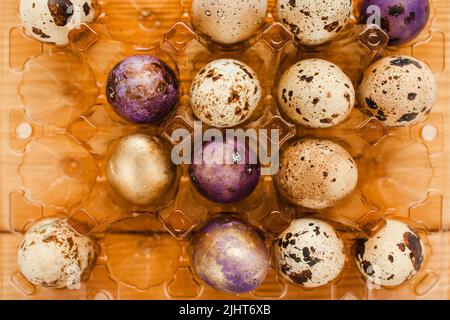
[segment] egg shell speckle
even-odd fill
[[[332,226],[325,222],[317,219],[303,218],[292,221],[294,222],[275,240],[274,251],[276,266],[281,274],[286,278],[292,282],[310,288],[317,287],[325,285],[336,278],[343,269],[345,262],[345,253],[344,244]]]
[[[296,123],[307,127],[316,128],[324,128],[333,126],[338,124],[345,120],[350,114],[353,109],[355,101],[355,91],[352,83],[348,76],[336,65],[323,59],[307,59],[297,63],[284,72],[279,82],[277,92],[278,100],[279,104],[284,112],[290,119]]]
[[[21,0],[19,6],[19,11],[23,26],[25,27],[27,34],[40,41],[54,43],[58,45],[66,45],[69,43],[68,34],[72,29],[79,27],[77,24],[87,22],[92,22],[95,17],[95,12],[92,0]]]
[[[359,240],[355,245],[356,263],[358,268],[365,278],[374,283],[384,286],[395,286],[400,285],[413,277],[419,270],[423,262],[425,256],[424,245],[419,236],[406,224],[402,222],[394,220],[387,220],[386,226],[371,238]]]
[[[206,0],[194,0],[192,3],[192,22],[195,29],[201,33],[207,38],[215,42],[227,45],[234,44],[246,40],[256,33],[262,27],[267,11],[268,0],[244,0],[240,1],[218,0],[214,1]]]
[[[192,82],[190,94],[191,100],[191,106],[196,116],[203,122],[211,126],[220,128],[233,127],[246,121],[257,107],[261,98],[261,89],[259,81],[254,71],[248,66],[240,61],[229,59],[220,59],[211,62],[201,69]]]
[[[145,206],[155,203],[168,191],[175,181],[176,175],[176,169],[171,160],[169,150],[160,138],[138,133],[122,138],[116,146],[108,162],[107,173],[108,180],[113,189],[124,199],[135,205]]]
[[[95,243],[91,238],[80,236],[74,231],[69,226],[66,219],[56,218],[48,218],[38,222],[27,231],[19,246],[18,255],[18,262],[21,273],[32,283],[38,286],[57,288],[61,288],[77,284],[87,276],[94,262],[96,253],[96,247]]]
[[[352,0],[324,0],[320,1],[314,0],[278,0],[276,7],[277,19],[285,25],[292,33],[296,41],[301,44],[309,46],[320,45],[333,39],[345,26],[352,12]]]
[[[380,59],[368,67],[365,73],[357,92],[359,104],[368,115],[375,117],[385,125],[394,127],[414,125],[423,120],[431,111],[437,98],[437,85],[436,80],[431,70],[426,64],[419,60],[408,56],[391,56]]]
[[[288,200],[294,204],[312,209],[322,209],[333,206],[349,194],[355,189],[358,178],[358,172],[356,164],[352,157],[344,148],[337,144],[328,140],[312,139],[304,139],[295,141],[282,150],[280,162],[280,169],[275,179],[276,186],[280,193]]]

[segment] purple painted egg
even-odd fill
[[[191,262],[194,269],[198,276],[210,286],[221,291],[235,293],[242,293],[251,291],[258,287],[264,280],[267,274],[269,267],[269,258],[268,251],[265,245],[262,237],[257,231],[240,220],[228,217],[221,217],[211,221],[193,237],[191,244]]]
[[[428,0],[364,0],[361,10],[361,16],[363,23],[376,23],[373,21],[369,21],[373,15],[369,7],[372,6],[378,6],[381,11],[381,28],[389,35],[390,39],[389,44],[394,45],[398,45],[406,43],[417,37],[427,24],[430,13],[430,6]]]
[[[248,143],[245,143],[239,139],[225,138],[204,143],[202,148],[196,151],[194,156],[194,160],[189,169],[190,176],[194,185],[201,194],[212,201],[220,203],[231,203],[239,201],[243,199],[251,193],[256,187],[258,183],[260,175],[260,166],[257,160],[256,154],[250,149]]]
[[[178,98],[178,81],[175,72],[164,62],[158,58],[150,55],[136,55],[127,58],[120,62],[111,70],[106,83],[106,95],[109,103],[120,116],[131,122],[139,124],[144,124],[157,122],[161,120],[173,109],[177,102]]]

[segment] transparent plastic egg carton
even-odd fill
[[[275,1],[271,0],[263,29],[251,39],[234,47],[221,47],[206,40],[191,28],[190,0],[104,0],[97,2],[97,19],[70,33],[70,45],[63,47],[41,43],[26,36],[18,15],[18,0],[1,2],[0,208],[0,298],[7,299],[450,299],[450,171],[449,110],[450,74],[447,65],[449,47],[445,35],[449,32],[450,4],[447,0],[433,0],[430,21],[425,31],[411,45],[387,48],[385,35],[378,29],[357,24],[358,0],[351,21],[334,42],[313,49],[296,47],[288,30],[273,19]],[[232,205],[220,205],[203,198],[191,184],[186,165],[179,166],[176,186],[152,207],[134,207],[120,199],[109,186],[106,178],[105,165],[114,143],[121,137],[138,131],[159,135],[172,144],[171,133],[180,128],[192,131],[195,118],[189,106],[189,90],[192,78],[208,62],[221,57],[240,59],[256,70],[263,89],[263,99],[255,114],[242,127],[260,129],[280,129],[280,146],[294,136],[327,138],[343,145],[357,161],[360,177],[357,190],[334,208],[315,211],[291,206],[278,196],[271,176],[262,176],[257,189],[247,198]],[[427,120],[411,128],[386,129],[378,120],[368,118],[356,108],[344,123],[329,129],[308,129],[290,124],[278,111],[273,89],[280,73],[294,62],[307,57],[325,58],[339,65],[357,85],[366,66],[378,57],[393,54],[407,54],[426,61],[435,73],[439,84],[439,100]],[[237,295],[221,293],[207,286],[194,274],[189,262],[189,237],[211,217],[223,212],[243,218],[263,232],[269,248],[273,238],[296,217],[317,216],[331,221],[341,232],[347,251],[346,265],[338,279],[323,287],[308,290],[287,283],[271,268],[264,283],[253,292]],[[90,278],[75,289],[49,289],[32,286],[18,271],[17,249],[24,230],[36,220],[55,215],[66,216],[77,233],[93,235],[100,243],[100,252]],[[109,70],[125,56],[147,53],[159,56],[176,70],[180,81],[180,100],[177,108],[164,122],[154,126],[138,126],[125,122],[116,115],[106,101],[104,84]],[[425,239],[427,255],[420,272],[404,285],[391,289],[376,287],[363,280],[353,260],[352,247],[355,239],[375,233],[382,226],[386,217],[405,219]]]

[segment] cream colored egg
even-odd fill
[[[294,222],[275,240],[274,247],[274,255],[276,268],[279,270],[280,274],[292,282],[308,288],[312,288],[322,286],[337,278],[343,269],[345,262],[345,253],[344,244],[332,226],[325,222],[317,219],[303,218],[292,221]]]
[[[311,46],[322,44],[331,40],[344,28],[352,12],[352,0],[278,0],[276,7],[276,11],[277,19],[285,25],[292,33],[297,42],[304,45]]]
[[[322,59],[307,59],[299,62],[287,69],[280,79],[277,90],[277,96],[279,104],[281,108],[288,118],[297,124],[312,128],[324,128],[334,126],[345,120],[350,114],[353,109],[355,101],[355,92],[351,81],[348,77],[337,65]]]
[[[202,68],[195,77],[192,83],[190,92],[191,106],[194,113],[201,121],[211,126],[221,128],[232,127],[242,123],[249,119],[261,100],[261,89],[259,81],[255,72],[247,65],[239,61],[230,59],[220,59],[211,62]]]
[[[267,11],[268,0],[242,0],[238,1],[220,0],[213,1],[207,0],[193,0],[192,5],[192,22],[195,29],[206,37],[215,42],[227,45],[234,44],[246,40],[252,36],[262,27]]]
[[[419,270],[423,262],[425,256],[424,245],[417,233],[404,223],[396,220],[387,220],[386,226],[375,235],[368,239],[359,240],[356,244],[356,263],[358,268],[364,277],[373,283],[385,286],[397,286],[402,284],[413,277]]]
[[[21,273],[32,283],[38,286],[57,288],[76,286],[83,280],[87,278],[95,260],[96,252],[96,244],[91,238],[78,235],[68,224],[66,219],[58,218],[48,218],[38,222],[29,229],[24,236],[19,246],[18,255],[18,262]]]
[[[365,72],[363,79],[358,90],[358,100],[365,113],[376,118],[381,121],[384,125],[393,127],[414,125],[423,120],[431,111],[437,98],[437,84],[434,76],[431,70],[424,62],[409,56],[389,56],[381,59],[372,64]]]
[[[69,41],[68,34],[73,28],[79,28],[81,23],[92,22],[95,17],[95,12],[93,4],[93,0],[20,0],[19,10],[22,23],[26,30],[28,35],[40,41],[54,43],[58,45],[67,45]]]
[[[355,162],[349,153],[339,145],[328,140],[310,139],[292,141],[281,153],[280,164],[280,169],[275,178],[277,188],[281,195],[294,204],[311,209],[322,209],[336,205],[341,200],[347,196],[355,189],[358,178],[358,170]]]
[[[169,150],[159,138],[143,134],[134,134],[121,139],[115,148],[108,163],[107,172],[108,180],[113,189],[124,199],[133,204],[144,206],[152,204],[158,201],[171,187],[175,181],[176,175],[176,169],[171,160]]]

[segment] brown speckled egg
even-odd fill
[[[365,113],[375,117],[385,125],[394,127],[414,125],[423,120],[431,111],[437,98],[437,84],[434,76],[430,68],[423,62],[412,57],[404,56],[391,56],[380,59],[368,67],[365,73],[357,93],[359,102]]]
[[[207,38],[215,42],[227,45],[237,43],[246,40],[256,33],[262,27],[267,11],[268,0],[243,0],[239,1],[219,0],[214,1],[206,0],[193,0],[192,5],[192,22],[195,29],[201,33]]]
[[[277,188],[281,195],[294,204],[312,209],[323,209],[334,205],[348,195],[355,189],[358,178],[358,170],[355,162],[349,153],[339,145],[333,142],[327,140],[311,139],[304,139],[292,142],[282,151],[280,161],[280,169],[275,178]]]
[[[66,219],[58,218],[46,218],[33,225],[26,233],[19,246],[18,255],[18,262],[21,273],[32,283],[38,286],[57,288],[69,287],[73,285],[77,285],[81,281],[87,278],[95,260],[97,246],[91,238],[83,236],[79,236],[68,224]]]
[[[191,106],[196,116],[203,122],[211,126],[220,128],[231,127],[235,126],[244,122],[249,118],[258,105],[261,98],[261,89],[259,81],[254,71],[248,66],[242,62],[230,59],[220,59],[211,62],[201,69],[192,82],[190,94],[191,102]]]
[[[387,220],[387,225],[375,235],[368,239],[362,239],[357,242],[355,246],[356,262],[358,268],[364,277],[373,283],[391,287],[400,285],[413,277],[419,270],[423,262],[425,254],[424,245],[417,233],[404,223],[396,220]]]
[[[301,285],[308,288],[312,288],[322,286],[337,278],[344,266],[346,257],[345,253],[344,244],[332,226],[325,222],[317,219],[305,218],[293,220],[291,225],[275,240],[274,249],[274,255],[275,265],[281,275],[295,284]]]
[[[297,63],[284,72],[279,82],[277,91],[278,101],[281,108],[288,117],[296,123],[307,127],[316,128],[324,128],[333,126],[340,123],[346,119],[352,111],[355,101],[355,92],[351,81],[345,73],[336,65],[325,60],[317,59],[308,59]]]
[[[143,206],[150,205],[158,201],[171,187],[175,181],[176,175],[176,169],[171,160],[169,150],[162,140],[156,137],[138,133],[126,137],[121,139],[115,148],[109,161],[107,169],[107,174],[108,180],[113,189],[124,199],[133,204]]]
[[[311,46],[322,44],[331,40],[341,31],[346,24],[352,12],[352,0],[324,0],[320,1],[314,0],[277,0],[276,10],[277,19],[285,25],[292,33],[297,42],[304,45]]]
[[[40,41],[54,43],[58,45],[67,45],[69,41],[68,34],[72,29],[79,27],[79,23],[90,22],[94,20],[95,16],[93,0],[21,0],[19,6],[19,10],[22,23],[26,30],[27,34]]]

